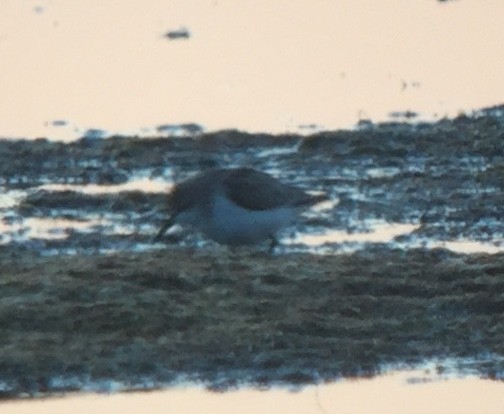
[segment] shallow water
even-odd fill
[[[154,244],[152,240],[165,216],[166,196],[176,183],[210,166],[249,166],[269,173],[281,180],[313,192],[326,192],[330,200],[302,213],[297,225],[281,233],[279,252],[310,252],[318,254],[346,253],[384,243],[403,249],[420,247],[435,248],[439,247],[462,253],[480,252],[497,253],[504,249],[504,228],[501,221],[503,153],[500,149],[503,118],[498,110],[488,110],[472,118],[462,117],[414,127],[403,124],[382,124],[364,131],[337,131],[304,137],[293,135],[255,135],[229,131],[192,138],[142,139],[123,137],[101,140],[86,140],[65,144],[42,141],[3,141],[3,190],[0,194],[1,229],[0,244],[16,248],[34,249],[44,254],[109,252],[126,250],[139,251],[163,248],[166,244]],[[200,236],[175,229],[165,241],[185,245],[213,245]]]
[[[0,18],[0,120],[0,136],[29,138],[42,137],[69,140],[84,136],[98,138],[115,134],[184,136],[206,131],[233,128],[254,132],[295,132],[310,134],[317,131],[353,127],[360,120],[434,120],[502,102],[504,94],[503,27],[501,18],[504,6],[501,0],[471,1],[421,1],[383,0],[371,8],[368,0],[346,0],[314,3],[308,0],[270,2],[266,0],[237,5],[233,0],[188,4],[184,1],[151,0],[147,9],[139,0],[105,4],[96,0],[78,3],[59,0],[31,2],[3,0]],[[190,37],[171,41],[165,34],[186,26]]]
[[[0,403],[0,407],[3,414],[56,414],[100,412],[128,414],[143,412],[147,406],[149,413],[165,413],[167,408],[178,413],[236,413],[238,409],[245,413],[287,413],[291,414],[328,413],[351,414],[367,413],[408,414],[442,413],[449,414],[472,414],[478,412],[498,413],[504,405],[504,384],[498,382],[478,379],[473,377],[451,378],[424,370],[411,370],[394,373],[370,379],[357,379],[326,385],[308,386],[296,392],[283,389],[271,389],[267,391],[244,389],[230,391],[223,393],[214,393],[195,388],[184,387],[146,393],[136,393],[105,395],[93,394],[71,394],[64,398],[55,398],[39,401],[35,400]]]

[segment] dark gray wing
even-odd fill
[[[285,206],[289,206],[293,207],[312,204],[325,199],[325,196],[313,196],[296,187],[282,183],[273,177],[265,173],[247,168],[238,168],[240,169],[229,170],[227,175],[224,180],[224,188],[228,196],[237,204],[250,210],[265,210]]]
[[[207,202],[212,193],[219,184],[228,173],[228,170],[218,169],[208,170],[184,181],[176,185],[174,189],[168,196],[168,209],[173,214],[177,214],[180,212],[193,207],[196,205]]]

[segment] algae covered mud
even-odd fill
[[[452,367],[440,361],[438,370],[457,369],[493,378],[504,377],[504,268],[502,211],[504,178],[504,121],[502,108],[493,108],[477,114],[431,124],[361,124],[357,130],[319,133],[308,137],[256,135],[227,131],[177,139],[120,137],[63,142],[0,140],[1,199],[0,360],[0,392],[6,397],[73,390],[155,388],[183,380],[200,381],[216,389],[247,383],[263,386],[280,383],[301,384],[333,380],[343,376],[370,375],[392,366],[420,363],[427,359],[456,361]],[[284,233],[282,246],[273,257],[261,249],[230,251],[197,237],[174,234],[167,244],[152,244],[152,238],[163,219],[165,194],[171,184],[203,168],[214,166],[251,166],[308,189],[328,192],[331,202],[304,216],[296,234]],[[404,230],[387,240],[374,237],[384,225]],[[487,253],[465,254],[455,251],[469,247]]]
[[[166,252],[43,258],[23,254],[11,259],[2,257],[1,344],[1,390],[5,398],[63,391],[87,390],[102,391],[156,388],[185,381],[202,383],[215,390],[244,385],[266,387],[277,384],[300,385],[323,382],[345,377],[374,375],[388,368],[420,364],[427,359],[440,361],[435,368],[440,373],[460,372],[502,379],[504,371],[504,255],[470,257],[452,254],[441,250],[393,250],[383,247],[363,252],[330,256],[317,256],[293,253],[274,257],[250,252],[239,256],[182,250]]]

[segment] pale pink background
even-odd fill
[[[223,393],[214,393],[192,388],[159,392],[109,395],[88,395],[41,401],[0,403],[1,414],[88,414],[93,413],[124,414],[163,414],[167,413],[186,414],[364,414],[451,414],[500,413],[504,412],[504,384],[501,382],[471,378],[446,380],[429,382],[433,378],[420,371],[399,373],[369,380],[365,379],[339,383],[332,385],[306,388],[299,392],[291,392],[285,389],[272,391],[242,390]],[[405,385],[408,379],[423,379],[428,382],[413,385]]]
[[[324,128],[350,127],[360,119],[384,120],[390,111],[416,110],[426,118],[457,114],[458,110],[468,110],[501,103],[504,96],[504,2],[500,0],[459,0],[441,3],[435,0],[242,0],[120,0],[44,0],[34,1],[2,0],[0,7],[0,136],[28,137],[47,136],[60,139],[76,138],[89,128],[100,128],[110,132],[151,134],[159,124],[197,122],[209,130],[228,128],[270,132],[296,131],[301,124],[316,124]],[[189,40],[170,41],[163,36],[168,30],[186,26],[192,35]],[[62,119],[69,123],[63,127],[54,127],[51,122]]]

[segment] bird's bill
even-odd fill
[[[162,226],[158,233],[157,234],[154,239],[154,242],[158,242],[163,236],[166,231],[173,226],[174,222],[174,217],[170,217]]]

